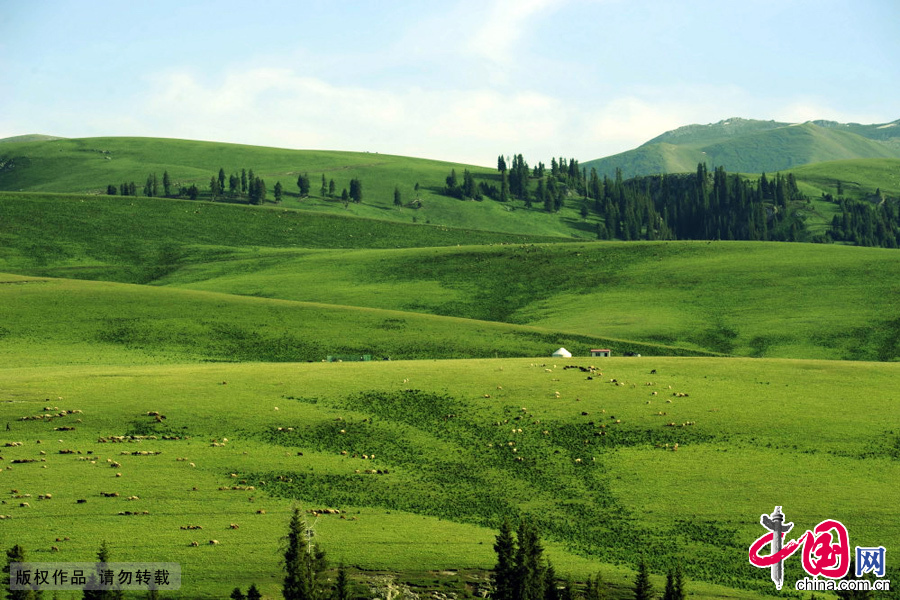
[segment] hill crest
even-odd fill
[[[795,123],[757,120],[734,117],[714,123],[686,125],[664,133],[629,151],[583,163],[586,169],[595,168],[600,176],[614,177],[618,168],[626,179],[637,176],[690,171],[699,161],[711,166],[724,166],[726,170],[753,173],[782,171],[797,166],[827,161],[866,158],[900,158],[900,120],[888,123],[867,125],[820,120]]]

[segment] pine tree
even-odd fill
[[[320,191],[320,197],[325,198],[328,193],[327,181],[325,176],[323,172],[322,177],[322,179]]]
[[[329,180],[328,189],[328,193],[329,197],[334,198],[336,190],[336,187],[334,179]]]
[[[544,569],[541,560],[543,551],[535,525],[524,519],[520,524],[517,532],[518,544],[515,563],[517,574],[518,589],[515,597],[519,600],[543,600],[545,589]]]
[[[311,578],[308,569],[308,565],[305,535],[306,524],[300,515],[300,509],[294,508],[290,522],[287,537],[287,546],[284,556],[284,566],[286,573],[283,584],[282,593],[285,600],[307,600],[311,597],[312,591]]]
[[[163,183],[164,195],[167,197],[171,195],[171,180],[169,175],[167,171],[164,171],[163,178]]]
[[[334,589],[332,596],[334,600],[349,600],[351,596],[350,586],[346,571],[342,563],[339,567]]]
[[[218,181],[220,190],[224,191],[225,187],[226,176],[223,168],[220,167],[220,169],[218,173]]]
[[[607,594],[605,585],[603,581],[602,575],[599,571],[594,579],[588,578],[585,594],[585,600],[606,600]]]
[[[674,571],[674,589],[673,600],[685,600],[686,596],[686,591],[685,591],[683,574],[680,561],[676,565]]]
[[[236,586],[230,595],[230,600],[246,600],[246,596],[245,596],[240,588]]]
[[[305,173],[299,177],[299,183],[300,193],[301,197],[308,197],[310,192],[310,180],[308,175],[309,174]]]
[[[83,600],[122,600],[125,594],[120,590],[109,589],[97,590],[86,590],[83,591]],[[105,563],[109,562],[110,555],[108,547],[105,540],[101,544],[100,548],[97,554],[98,568],[98,577],[90,576],[95,583],[99,582],[99,571],[105,568]]]
[[[247,600],[262,600],[262,595],[253,583],[249,588],[246,596]]]
[[[394,206],[401,207],[402,205],[401,193],[398,186],[395,186],[393,198],[394,198],[393,202]]]
[[[666,579],[666,583],[664,592],[663,596],[663,600],[675,600],[675,594],[674,573],[671,569],[667,572]]]
[[[245,169],[241,169],[241,179],[240,177],[241,184],[241,195],[248,193],[248,182],[247,173]]]
[[[6,551],[7,560],[3,574],[3,588],[6,590],[7,598],[11,600],[36,600],[41,598],[43,592],[32,590],[10,590],[10,572],[12,563],[21,562],[26,562],[26,557],[24,548],[18,544]]]
[[[511,526],[507,518],[502,523],[493,548],[497,554],[497,561],[492,576],[494,591],[492,597],[496,600],[515,600],[518,587],[516,581],[516,546]]]
[[[274,190],[274,197],[276,203],[281,203],[283,194],[283,189],[282,185],[279,180],[275,185]]]
[[[543,584],[544,588],[543,592],[543,600],[561,600],[560,594],[557,584],[555,569],[549,561],[546,567],[543,571]]]
[[[649,569],[643,557],[638,565],[638,569],[633,590],[634,594],[634,600],[651,600],[653,597],[653,592],[652,585],[649,578]]]
[[[350,184],[350,188],[349,195],[353,202],[358,204],[362,202],[363,194],[361,181],[356,178],[352,178]]]
[[[107,195],[117,195],[117,189],[115,185],[111,184],[109,184],[107,188]]]

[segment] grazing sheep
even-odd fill
[[[238,529],[239,527],[239,525],[235,523],[231,523],[230,526],[231,529]]]
[[[190,546],[194,547],[198,547],[199,546],[199,542],[195,541],[192,541],[190,544]]]
[[[56,546],[51,546],[50,551],[53,552],[59,552],[59,548]]]
[[[266,511],[262,509],[256,511],[256,514],[266,514]]]
[[[209,544],[212,545],[218,545],[219,543],[219,541],[214,539],[210,539],[212,540],[209,540]]]
[[[27,502],[22,502],[21,504],[20,502],[20,507],[25,508],[30,508],[30,504]]]

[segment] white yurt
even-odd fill
[[[564,357],[568,358],[572,357],[572,354],[564,348],[560,348],[551,354],[552,357]]]

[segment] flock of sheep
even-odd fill
[[[510,419],[496,420],[493,425],[506,428],[508,439],[502,445],[503,449],[511,455],[516,462],[522,462],[526,459],[520,455],[518,441],[527,440],[529,432],[528,422],[536,426],[541,436],[548,436],[552,438],[551,427],[539,419],[525,407],[521,407],[511,426]],[[603,379],[603,374],[596,366],[565,365],[561,371],[573,370],[586,375],[587,380],[600,381],[616,387],[627,387],[636,388],[637,384],[614,378]],[[100,443],[140,443],[159,439],[166,440],[187,440],[189,437],[142,435],[100,436],[96,441]],[[76,414],[83,414],[81,410],[61,410],[57,407],[45,406],[43,413],[19,418],[23,421],[47,421],[62,418]],[[338,454],[349,459],[370,461],[376,458],[374,453],[364,453],[341,450]],[[239,485],[222,485],[218,489],[222,491],[256,491],[255,485],[247,485],[247,480],[242,480]],[[124,451],[118,453],[122,456],[136,457],[141,456],[157,456],[163,453],[159,450],[144,450]],[[340,509],[322,508],[307,510],[310,515],[339,515],[342,519],[346,518]],[[609,420],[596,426],[598,436],[606,435],[607,425],[621,424],[622,420],[610,414]],[[390,471],[385,468],[355,468],[354,474],[388,475]],[[31,498],[30,494],[20,494],[17,489],[12,489],[13,498],[19,500],[19,508],[32,508],[26,498]],[[106,462],[110,468],[117,470],[115,477],[122,477],[122,463],[107,457]],[[687,427],[695,425],[695,421],[684,421],[680,423],[670,420],[665,423],[664,427]],[[165,415],[157,411],[148,411],[141,416],[151,417],[158,423],[166,419]],[[99,458],[89,450],[86,456],[78,456],[78,460],[97,464]],[[226,447],[228,438],[213,438],[210,442],[210,447]],[[546,373],[554,374],[558,372],[556,365],[532,364],[532,367],[542,367]],[[495,392],[482,394],[483,399],[490,399],[503,391],[503,385],[496,385]],[[149,511],[120,511],[118,515],[150,515]],[[571,459],[577,464],[593,462],[595,458],[579,457],[575,456]],[[550,392],[551,399],[562,399],[567,395],[558,389]],[[120,498],[119,492],[100,492],[101,498]],[[59,450],[59,454],[76,454],[81,455],[83,451],[66,448]],[[199,525],[189,524],[181,526],[181,530],[197,530],[204,529]],[[276,432],[294,432],[295,426],[278,426]],[[49,492],[37,496],[38,501],[48,501],[54,498]],[[23,446],[23,442],[6,442],[3,447],[14,448]],[[672,398],[688,398],[689,394],[683,392],[673,391]],[[190,467],[196,467],[195,463],[189,461],[187,457],[177,457],[175,461],[188,463]],[[675,451],[679,450],[679,443],[665,444],[665,449]],[[135,502],[142,500],[136,495],[128,495],[123,500]],[[445,421],[456,417],[456,414],[435,415]],[[645,400],[645,404],[651,404],[653,398],[660,394],[654,389],[650,394],[651,400]],[[71,431],[76,428],[72,427],[57,427],[55,431]],[[36,459],[18,459],[10,462],[37,462]],[[658,386],[654,381],[644,382],[644,387]],[[585,417],[590,415],[589,410],[580,410],[580,416]],[[210,538],[208,545],[218,545],[220,541]],[[666,411],[656,411],[655,416],[668,416]],[[238,523],[230,523],[229,529],[238,529]],[[554,387],[558,387],[559,377],[553,377]],[[87,502],[87,498],[80,498],[75,502],[82,504]],[[191,541],[189,545],[197,547],[201,544],[197,541]],[[255,514],[265,515],[266,511],[260,508]],[[11,516],[0,514],[0,520],[12,518]],[[605,415],[606,409],[591,409]],[[340,429],[338,433],[342,435],[346,434],[346,429]],[[50,551],[58,551],[58,546],[52,546]],[[488,443],[489,448],[495,448],[495,443]],[[237,473],[231,473],[231,478],[238,478]],[[343,421],[340,416],[335,421]],[[42,440],[37,440],[36,444],[41,444]],[[40,451],[43,457],[47,452]],[[403,383],[408,383],[409,379],[405,379]],[[670,398],[666,403],[673,403]],[[39,459],[45,463],[47,459]],[[589,423],[594,426],[594,420]],[[302,451],[296,454],[302,456]],[[576,401],[582,400],[576,397]]]

